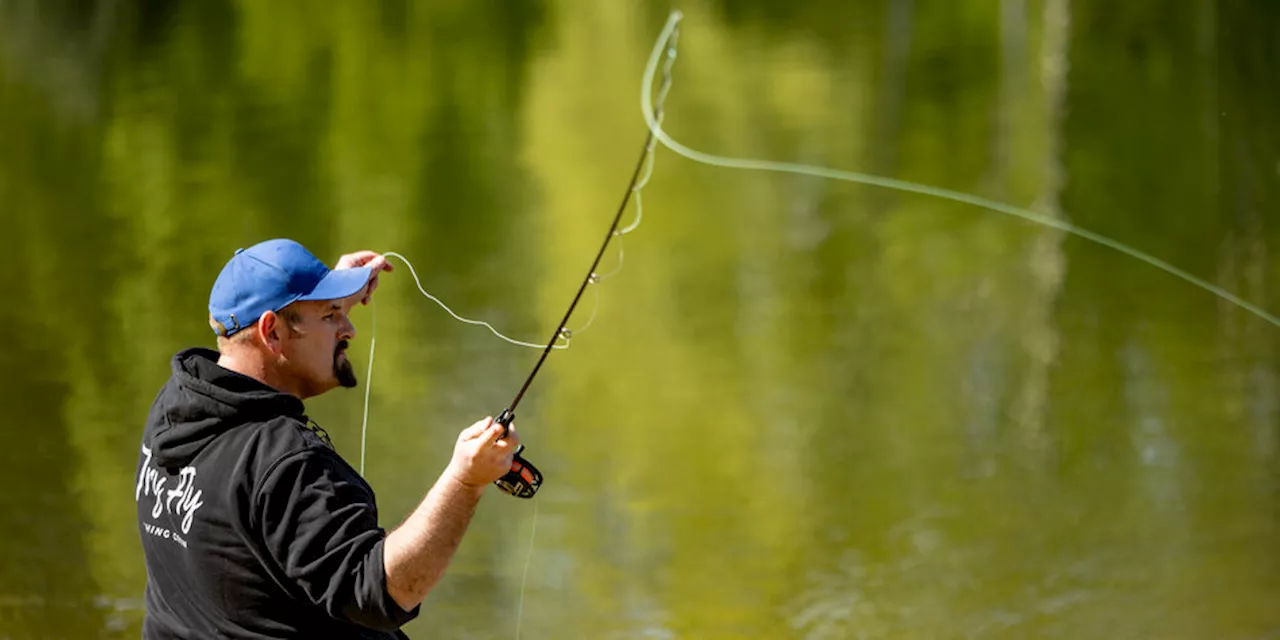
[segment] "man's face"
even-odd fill
[[[287,309],[297,316],[297,321],[291,325],[286,316],[279,317],[279,331],[284,368],[303,398],[321,394],[337,386],[356,387],[357,381],[353,367],[346,353],[348,341],[354,338],[355,330],[347,315],[355,301],[353,298],[325,301],[302,301],[291,304]]]

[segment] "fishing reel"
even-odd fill
[[[533,497],[541,485],[543,477],[540,471],[520,455],[525,447],[521,444],[515,452],[511,468],[506,474],[494,482],[502,491],[516,497],[528,499]],[[514,418],[514,413],[509,409],[505,409],[495,421],[503,426],[503,438],[508,434],[510,424]]]

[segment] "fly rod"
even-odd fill
[[[570,337],[566,326],[587,287],[598,280],[596,270],[611,241],[615,237],[620,220],[629,202],[655,141],[651,130],[646,138],[626,192],[598,251],[561,321],[555,330],[532,370],[508,407],[502,411],[496,421],[504,427],[504,438],[515,415],[515,410],[558,340]],[[521,455],[525,445],[520,445],[516,451],[511,470],[494,483],[505,492],[520,498],[532,498],[542,483],[542,474]]]

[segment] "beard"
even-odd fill
[[[348,358],[342,356],[342,352],[348,348],[348,341],[343,340],[338,343],[335,349],[334,360],[334,372],[340,386],[347,388],[353,388],[357,386],[358,382],[353,366]]]

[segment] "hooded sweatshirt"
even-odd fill
[[[398,628],[418,615],[419,608],[405,612],[388,594],[383,560],[384,530],[378,526],[374,493],[367,483],[310,426],[300,399],[217,365],[217,351],[190,348],[172,358],[172,375],[152,405],[143,436],[135,490],[139,527],[147,570],[143,638],[405,638]]]

